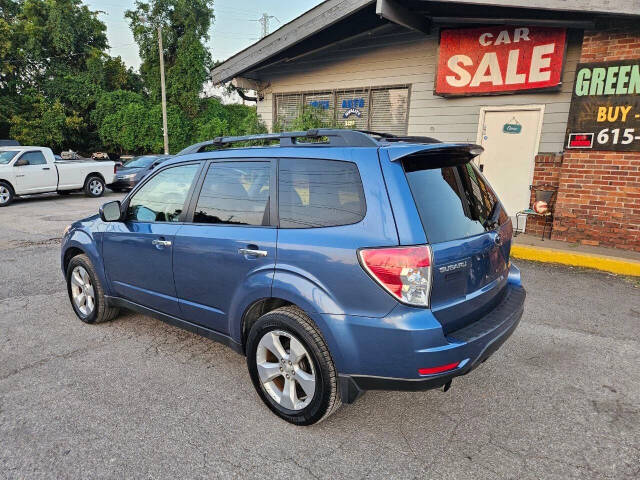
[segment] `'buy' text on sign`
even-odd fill
[[[560,86],[567,30],[559,28],[537,27],[503,27],[443,30],[441,35],[435,93],[442,95],[464,95],[504,93],[524,90],[553,88]]]

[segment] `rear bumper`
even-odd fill
[[[417,391],[438,388],[447,384],[455,377],[467,374],[487,359],[510,337],[517,327],[523,314],[526,292],[521,285],[508,283],[502,301],[485,316],[472,324],[451,333],[445,337],[446,341],[444,345],[404,352],[404,357],[411,357],[404,364],[412,366],[410,371],[405,367],[405,375],[397,376],[382,376],[354,373],[343,373],[339,375],[343,403],[351,403],[365,390],[394,390]],[[443,365],[460,362],[455,369],[439,374],[420,376],[417,368]]]
[[[113,183],[107,185],[108,188],[113,189],[131,189],[137,184],[137,180],[133,179],[126,179],[116,178],[113,182]]]

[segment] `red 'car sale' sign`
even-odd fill
[[[566,29],[543,27],[522,27],[498,26],[482,28],[442,30],[441,35],[435,93],[444,96],[503,93],[516,91],[556,87],[560,86],[566,38]]]

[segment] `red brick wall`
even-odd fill
[[[600,62],[631,59],[635,59],[640,57],[640,27],[638,27],[637,20],[631,21],[624,21],[618,19],[607,24],[598,25],[598,29],[593,31],[585,31],[583,41],[581,58],[580,62]]]
[[[532,186],[530,205],[532,207],[535,201],[535,189],[548,190],[557,190],[559,186],[560,175],[562,166],[562,154],[548,153],[541,153],[536,156]],[[543,218],[532,215],[528,217],[526,225],[526,232],[531,234],[538,235],[542,234],[545,221]],[[549,227],[548,225],[544,236],[549,235]],[[553,207],[553,201],[551,206]]]
[[[559,189],[555,209],[554,230],[551,238],[592,245],[599,245],[631,250],[640,251],[640,152],[570,151],[565,151],[559,179]],[[582,49],[581,62],[609,61],[640,58],[640,25],[638,21],[630,22],[616,20],[606,25],[598,25],[598,31],[585,31]]]
[[[640,153],[566,151],[563,160],[563,167],[560,176],[560,187],[556,203],[554,225],[552,238],[562,240],[590,245],[597,245],[640,251]]]

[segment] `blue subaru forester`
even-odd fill
[[[423,390],[450,386],[453,377],[466,374],[489,357],[514,331],[523,313],[525,295],[518,269],[509,261],[513,225],[493,190],[471,160],[483,150],[475,145],[439,142],[425,137],[403,137],[363,131],[325,129],[302,132],[219,138],[190,147],[149,174],[122,202],[105,203],[98,214],[69,226],[63,238],[61,260],[73,310],[82,321],[93,324],[115,318],[120,307],[147,314],[223,343],[246,355],[249,373],[259,396],[272,411],[292,424],[315,424],[368,389]],[[260,142],[262,146],[246,147],[247,142]],[[243,141],[241,149],[229,147]]]

